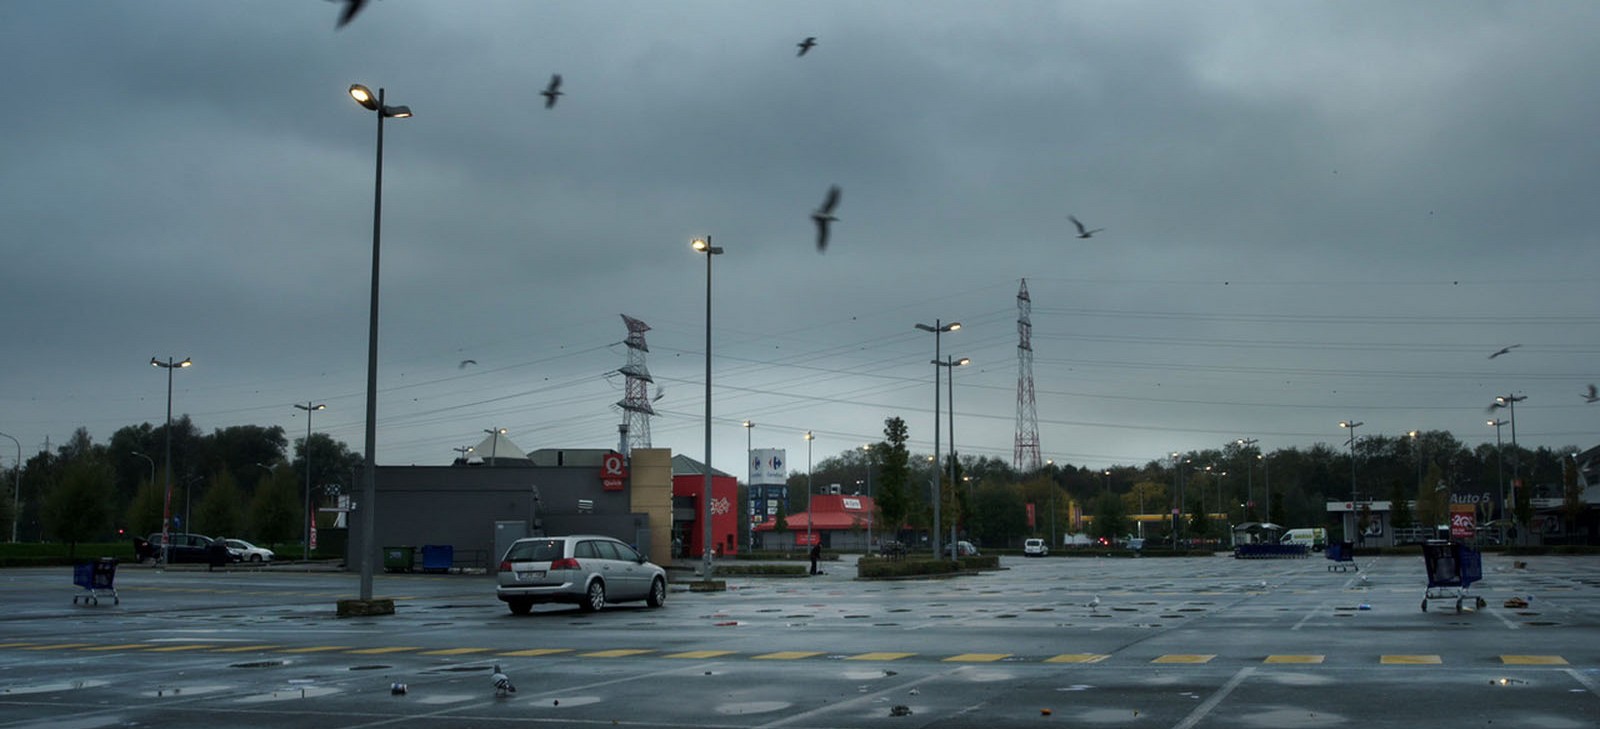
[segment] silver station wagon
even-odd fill
[[[507,551],[498,567],[497,598],[507,604],[513,614],[528,614],[534,604],[553,602],[577,604],[584,611],[598,611],[611,602],[644,601],[651,607],[663,606],[667,592],[667,576],[663,568],[649,561],[633,547],[614,538],[597,535],[519,538]]]

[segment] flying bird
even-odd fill
[[[458,364],[458,369],[463,369],[470,364],[471,365],[477,365],[476,360],[470,359],[464,359]]]
[[[816,38],[814,37],[807,37],[801,42],[796,44],[799,48],[797,55],[797,57],[806,55],[809,50],[817,45]]]
[[[841,190],[838,185],[831,186],[823,203],[811,216],[817,227],[817,250],[824,253],[828,243],[831,223],[837,220],[833,212],[840,199]]]
[[[511,693],[515,693],[516,689],[507,675],[503,673],[499,664],[495,664],[491,680],[495,689],[495,693],[496,697],[504,697]]]
[[[1600,392],[1597,392],[1597,388],[1595,384],[1589,384],[1584,397],[1586,403],[1592,403],[1600,401]]]
[[[1086,239],[1091,238],[1094,234],[1106,230],[1103,228],[1087,229],[1085,225],[1074,216],[1069,215],[1069,220],[1076,226],[1078,233],[1077,237],[1081,239]]]
[[[1502,348],[1489,355],[1488,358],[1493,359],[1504,354],[1508,354],[1511,350],[1523,346],[1519,344],[1514,344]]]
[[[346,26],[364,6],[368,0],[342,0],[345,6],[339,17],[338,21],[336,25],[336,29]]]
[[[562,76],[559,74],[553,74],[546,89],[539,93],[546,98],[545,105],[546,109],[553,108],[557,102],[559,96],[564,93],[559,90],[562,83]]]

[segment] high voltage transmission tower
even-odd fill
[[[1025,279],[1022,279],[1017,299],[1018,315],[1017,326],[1019,334],[1016,427],[1013,467],[1021,472],[1030,473],[1039,469],[1041,462],[1033,373],[1033,352],[1031,346],[1031,301]]]

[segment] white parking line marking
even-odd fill
[[[1183,720],[1176,724],[1173,729],[1190,729],[1203,719],[1245,679],[1254,672],[1254,667],[1245,667],[1238,672],[1214,694],[1199,705]]]

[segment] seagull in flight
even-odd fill
[[[339,17],[338,21],[336,25],[336,29],[345,27],[364,6],[368,0],[342,0],[345,6]]]
[[[493,673],[491,679],[495,689],[495,695],[502,698],[511,693],[515,693],[516,689],[507,675],[503,673],[499,664],[495,664]]]
[[[546,98],[545,105],[546,109],[553,108],[557,102],[559,96],[564,93],[559,90],[562,83],[562,76],[559,74],[553,74],[546,89],[539,93]]]
[[[797,57],[806,55],[809,50],[817,45],[816,38],[814,37],[807,37],[801,42],[796,44],[799,48],[797,55]]]
[[[812,213],[811,217],[817,227],[817,248],[819,252],[825,252],[829,237],[831,223],[837,220],[833,212],[840,199],[841,190],[838,185],[831,186],[823,203],[817,210]]]
[[[1069,220],[1076,226],[1078,233],[1077,237],[1081,239],[1086,239],[1091,238],[1094,234],[1106,230],[1103,228],[1087,229],[1085,225],[1074,216],[1069,215]]]
[[[1489,355],[1487,359],[1493,359],[1499,356],[1507,354],[1512,350],[1521,346],[1520,344],[1514,344],[1502,348]]]
[[[1600,392],[1597,392],[1597,388],[1596,385],[1591,383],[1588,387],[1584,395],[1585,403],[1594,403],[1600,400]]]
[[[473,359],[464,359],[458,364],[458,369],[465,369],[469,365],[478,365],[477,361]]]

